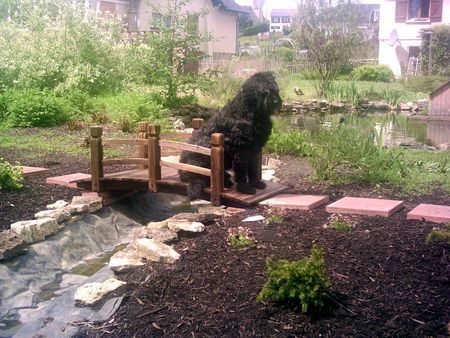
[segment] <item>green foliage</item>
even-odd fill
[[[447,224],[443,229],[437,228],[433,228],[429,234],[427,236],[426,240],[427,244],[433,243],[446,241],[448,245],[449,243],[450,245],[450,224]]]
[[[388,66],[384,65],[365,65],[354,68],[351,74],[354,80],[366,81],[385,82],[390,82],[394,77],[392,70]]]
[[[295,38],[300,49],[308,50],[307,57],[312,69],[308,75],[315,87],[318,95],[322,97],[329,82],[335,80],[348,66],[354,58],[358,56],[366,43],[358,27],[359,13],[357,5],[343,1],[331,2],[327,0],[305,0],[301,15],[295,28]]]
[[[266,218],[268,224],[279,224],[283,222],[283,216],[279,215],[271,215]]]
[[[106,111],[102,110],[97,110],[99,111],[94,111],[91,115],[91,119],[93,124],[100,125],[105,125],[110,123],[111,122],[111,118],[109,116]]]
[[[449,77],[450,75],[450,25],[441,25],[439,26],[433,27],[431,47],[432,59],[432,74],[436,74]],[[429,35],[425,35],[422,41],[421,56],[422,64],[422,68],[425,72],[428,70],[429,56],[430,44],[430,40]]]
[[[405,88],[415,92],[430,93],[446,82],[448,79],[443,76],[439,75],[434,75],[430,76],[416,76],[410,77],[405,80],[404,84]]]
[[[324,95],[326,99],[331,100],[342,102],[342,101],[349,102],[354,106],[358,105],[360,101],[364,98],[364,91],[361,90],[356,86],[355,82],[350,82],[349,84],[343,83],[339,83],[334,81],[330,81],[325,85],[323,89],[324,91]]]
[[[117,127],[123,132],[130,133],[135,132],[135,124],[129,116],[125,115],[124,115],[119,118],[117,125]]]
[[[250,247],[254,245],[255,241],[252,237],[252,233],[250,229],[245,227],[239,227],[237,228],[229,228],[228,231],[228,241],[229,245],[236,248],[241,248],[239,249]]]
[[[278,303],[300,305],[303,313],[311,312],[320,310],[324,305],[327,294],[330,284],[324,272],[324,267],[323,250],[314,245],[311,250],[311,255],[300,260],[291,262],[283,259],[277,260],[267,259],[268,276],[268,280],[260,293],[257,297],[257,301],[272,300]]]
[[[0,190],[18,190],[23,187],[22,180],[23,182],[22,169],[20,166],[14,166],[8,162],[0,158]]]
[[[243,31],[243,35],[246,36],[251,36],[256,35],[260,33],[268,32],[270,24],[269,21],[267,21],[250,27],[246,27]]]
[[[282,156],[283,155],[292,155],[301,157],[310,155],[311,151],[309,144],[309,136],[307,132],[302,130],[289,128],[288,123],[281,121],[276,121],[274,124],[271,135],[264,149],[265,152]]]
[[[394,90],[387,86],[383,92],[383,100],[391,106],[391,107],[396,108],[401,103],[403,95],[403,92],[402,92],[398,90]]]
[[[6,109],[3,114],[0,114],[9,125],[16,127],[50,127],[59,125],[63,123],[68,119],[67,108],[63,99],[57,97],[51,92],[47,90],[29,89],[10,91],[2,95],[7,98],[1,99]]]
[[[240,78],[228,75],[224,75],[221,77],[216,79],[212,85],[208,87],[204,88],[202,92],[209,100],[213,102],[218,106],[222,106],[226,104],[230,100],[234,97],[242,85],[244,81]]]
[[[353,225],[347,222],[338,220],[335,220],[330,223],[329,227],[338,231],[342,231],[347,232],[352,230],[353,226]]]
[[[275,55],[286,63],[292,63],[294,60],[294,50],[291,48],[284,46],[280,46],[282,47],[278,47],[273,51],[274,55]]]
[[[118,32],[122,29],[118,20],[108,19],[86,12],[83,5],[53,0],[16,0],[18,5],[14,11],[9,10],[9,19],[1,23],[0,28],[0,92],[10,88],[41,88],[54,89],[59,93],[67,93],[75,89],[92,94],[108,91],[115,91],[121,88],[125,77],[122,64],[122,51]]]

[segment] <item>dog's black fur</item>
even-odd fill
[[[256,194],[256,188],[261,189],[267,187],[258,176],[258,155],[270,136],[272,128],[270,116],[280,109],[282,101],[279,95],[279,89],[272,72],[262,72],[255,74],[246,81],[233,99],[207,121],[201,129],[193,136],[190,143],[207,147],[211,145],[211,134],[216,133],[224,133],[224,146],[225,170],[232,168],[234,170],[237,191],[247,194]],[[182,181],[188,182],[188,194],[191,199],[198,198],[202,190],[209,185],[209,177],[183,171],[179,171]],[[180,158],[180,162],[202,167],[210,168],[210,157],[201,154],[183,151]],[[232,183],[229,174],[225,172],[225,187],[231,187]]]

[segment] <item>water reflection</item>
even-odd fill
[[[397,115],[375,114],[364,118],[369,124],[373,126],[381,137],[385,146],[404,145],[412,145],[423,144],[435,146],[446,143],[450,143],[450,123],[440,122],[432,122],[426,123],[410,120],[405,116]],[[322,124],[327,123],[326,118],[323,120],[316,116],[306,115],[297,115],[291,117],[290,121],[292,125],[302,129],[315,130]]]

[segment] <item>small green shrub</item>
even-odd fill
[[[68,118],[65,102],[60,98],[56,97],[53,93],[47,90],[29,89],[22,90],[17,90],[6,93],[8,98],[7,107],[7,117],[13,127],[50,127],[59,125],[65,122]]]
[[[431,231],[427,236],[426,240],[427,244],[445,241],[449,244],[450,244],[450,224],[447,224],[444,229],[434,228]]]
[[[70,114],[72,116],[79,119],[83,115],[92,113],[94,110],[94,106],[91,97],[86,93],[82,91],[74,89],[67,93],[62,96],[67,103]]]
[[[122,131],[123,132],[130,133],[135,132],[135,124],[131,118],[132,117],[126,116],[128,115],[124,115],[120,117],[119,120],[117,124],[118,129]]]
[[[227,240],[230,246],[233,247],[242,249],[245,248],[250,247],[254,245],[255,241],[252,237],[253,237],[252,233],[250,229],[245,227],[239,227],[237,228],[229,228],[228,231],[228,238]]]
[[[329,227],[335,230],[340,231],[348,231],[352,230],[353,226],[353,225],[344,221],[335,220],[330,223]]]
[[[324,305],[327,294],[330,284],[324,272],[324,267],[323,250],[313,244],[311,251],[311,255],[300,260],[291,262],[285,259],[275,260],[267,259],[268,280],[257,297],[257,301],[270,300],[283,304],[301,305],[301,311],[304,313],[320,310]]]
[[[20,166],[14,166],[8,162],[0,158],[0,190],[18,190],[23,187],[22,180],[23,182],[22,169]]]
[[[94,124],[101,125],[105,125],[111,122],[111,119],[107,113],[107,112],[100,110],[98,111],[96,111],[91,114],[91,119]]]
[[[284,219],[283,218],[281,215],[271,215],[266,218],[266,219],[269,224],[278,224],[282,223]]]
[[[274,123],[271,135],[264,149],[266,153],[274,154],[282,156],[283,155],[306,156],[310,155],[311,152],[309,144],[309,137],[307,132],[302,130],[290,128],[286,122],[278,121]]]
[[[388,82],[390,82],[394,77],[392,70],[388,66],[384,65],[365,65],[354,68],[351,74],[354,80],[363,81]]]

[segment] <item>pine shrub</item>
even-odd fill
[[[311,255],[300,260],[291,262],[285,259],[275,260],[267,259],[268,276],[268,280],[260,293],[257,297],[257,301],[270,300],[274,301],[280,304],[301,305],[301,311],[304,313],[315,311],[319,311],[324,305],[327,294],[330,284],[324,272],[324,267],[323,250],[314,244],[311,250]]]

